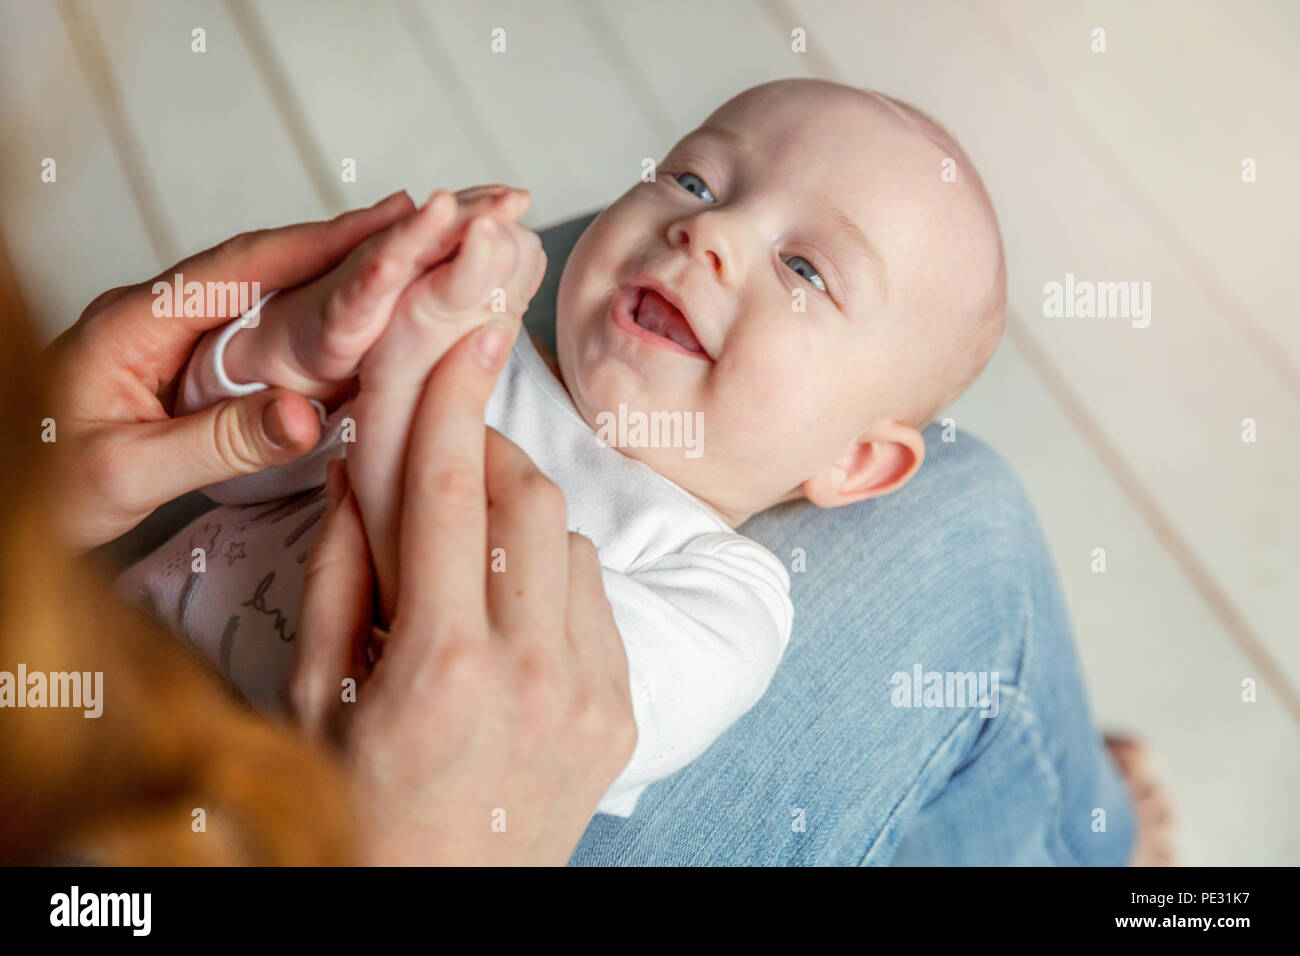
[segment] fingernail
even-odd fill
[[[289,422],[286,408],[282,399],[277,399],[264,408],[262,416],[262,427],[266,438],[269,444],[278,449],[288,450],[293,444],[289,429]]]
[[[480,365],[487,370],[494,371],[499,367],[505,355],[508,344],[508,337],[505,331],[496,325],[486,327],[479,335],[476,352]]]
[[[386,204],[392,201],[398,197],[406,194],[406,189],[400,189],[375,203],[371,208],[377,208]]]

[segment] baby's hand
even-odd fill
[[[412,282],[401,294],[387,327],[361,363],[359,391],[354,406],[356,441],[348,456],[349,480],[360,506],[374,561],[385,620],[389,620],[396,605],[397,543],[399,539],[398,497],[410,423],[429,373],[450,347],[475,328],[489,322],[501,323],[513,335],[518,334],[523,314],[545,275],[546,258],[537,235],[522,225],[493,216],[481,195],[459,205],[456,218],[462,237],[452,256]]]
[[[393,389],[420,389],[431,369],[446,351],[472,329],[494,319],[516,333],[524,314],[545,273],[546,259],[539,237],[528,228],[482,211],[482,206],[462,206],[458,217],[465,222],[462,241],[453,256],[414,281],[401,293],[388,326],[362,362],[360,372],[362,388]]]
[[[510,222],[526,209],[530,199],[526,192],[495,184],[465,190],[455,195],[438,190],[423,207],[412,211],[388,229],[361,244],[337,267],[310,283],[281,293],[263,309],[258,325],[232,337],[223,360],[228,374],[237,382],[258,381],[290,388],[312,397],[327,400],[339,397],[356,374],[363,358],[385,330],[403,293],[432,269],[455,254],[469,219],[476,216]]]

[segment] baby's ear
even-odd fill
[[[924,458],[925,446],[923,437],[917,429],[902,423],[890,421],[878,423],[862,434],[842,456],[803,483],[802,489],[806,498],[819,507],[832,508],[887,494],[903,486],[918,470]]]

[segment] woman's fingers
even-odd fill
[[[395,258],[413,261],[418,271],[430,270],[403,294],[409,294],[421,285],[437,289],[436,298],[441,307],[452,313],[460,312],[484,301],[497,277],[509,276],[514,272],[519,243],[510,229],[522,229],[512,221],[527,208],[532,199],[527,192],[502,186],[492,186],[463,191],[454,195],[443,190],[436,191],[423,207],[392,230],[393,236],[384,238],[384,243],[397,249],[408,247],[418,238],[418,245],[406,249],[406,255]]]
[[[524,452],[494,429],[488,429],[486,438],[485,477],[489,505],[487,599],[489,616],[501,634],[515,642],[539,644],[563,637],[569,557],[566,524],[566,501],[560,489],[540,472]]]
[[[577,672],[574,683],[585,702],[589,713],[572,728],[572,735],[590,734],[592,762],[587,768],[597,782],[606,785],[631,761],[637,742],[637,728],[631,697],[627,656],[604,587],[602,570],[595,546],[583,535],[569,534],[568,538],[569,562],[565,630]]]
[[[464,188],[456,191],[455,195],[458,201],[465,202],[480,197],[500,195],[512,191],[514,188],[500,182],[490,184],[482,184]]]
[[[413,203],[404,190],[389,196],[370,207],[345,213],[331,220],[305,223],[241,234],[181,262],[141,287],[141,295],[151,297],[153,281],[173,283],[175,274],[182,274],[184,283],[197,282],[206,288],[208,283],[259,283],[262,297],[272,291],[297,285],[322,273],[341,261],[361,242],[390,226],[413,210]],[[175,332],[191,336],[214,327],[231,317],[228,308],[218,309],[219,315],[184,316],[184,308],[172,310],[175,315],[153,321]],[[140,317],[133,310],[130,317],[134,321]]]
[[[413,212],[415,207],[409,195],[403,190],[386,197],[370,207],[348,211],[330,220],[309,222],[244,233],[178,263],[170,272],[183,272],[186,281],[259,281],[265,291],[292,286],[320,274],[340,262],[359,244]],[[171,278],[169,272],[159,278]]]
[[[362,659],[373,616],[372,572],[361,517],[356,502],[347,485],[346,470],[341,458],[330,461],[327,487],[328,510],[319,535],[310,550],[304,571],[301,618],[289,686],[290,706],[300,724],[309,734],[323,736],[342,697],[342,681],[349,676],[360,683],[365,674]]]
[[[132,504],[147,510],[201,487],[297,460],[317,444],[321,428],[318,414],[305,397],[285,389],[274,388],[223,401],[189,415],[142,424],[116,435],[119,451],[119,494]]]
[[[68,495],[84,496],[87,483],[100,503],[93,522],[84,514],[65,530],[66,542],[78,548],[91,547],[125,531],[158,506],[204,486],[294,461],[315,446],[321,432],[318,414],[305,397],[277,387],[230,399],[186,416],[138,423],[125,428],[100,425],[69,441],[73,456],[58,475]],[[86,461],[99,463],[91,470]]]
[[[381,238],[381,258],[401,266],[403,274],[410,278],[435,262],[451,250],[453,226],[456,219],[457,209],[454,197],[445,190],[436,190],[424,205],[400,221]]]
[[[455,223],[449,234],[453,237],[453,244],[463,242],[466,231],[475,220],[485,218],[502,226],[510,225],[531,206],[531,195],[525,190],[495,186],[463,191],[455,195],[459,203]],[[448,246],[446,252],[452,252],[452,246]]]
[[[616,691],[614,700],[630,700],[628,664],[625,650],[605,591],[602,571],[596,546],[582,534],[570,533],[568,537],[568,574],[566,594],[566,633],[575,655],[612,688]]]
[[[471,187],[458,191],[455,195],[466,216],[470,217],[490,210],[499,221],[516,218],[524,213],[531,205],[531,194],[526,190],[499,184]]]
[[[512,343],[512,334],[493,323],[472,333],[453,346],[433,369],[417,407],[407,446],[399,552],[399,616],[424,623],[425,633],[446,634],[467,638],[483,634],[486,562],[486,496],[484,484],[485,407]],[[394,640],[385,652],[386,660],[401,649]]]

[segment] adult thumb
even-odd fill
[[[162,502],[210,484],[295,461],[314,447],[319,440],[321,427],[317,411],[305,397],[284,388],[268,388],[245,396],[229,399],[188,415],[157,424],[154,434],[144,436],[138,447],[140,471],[154,475],[153,488]]]

